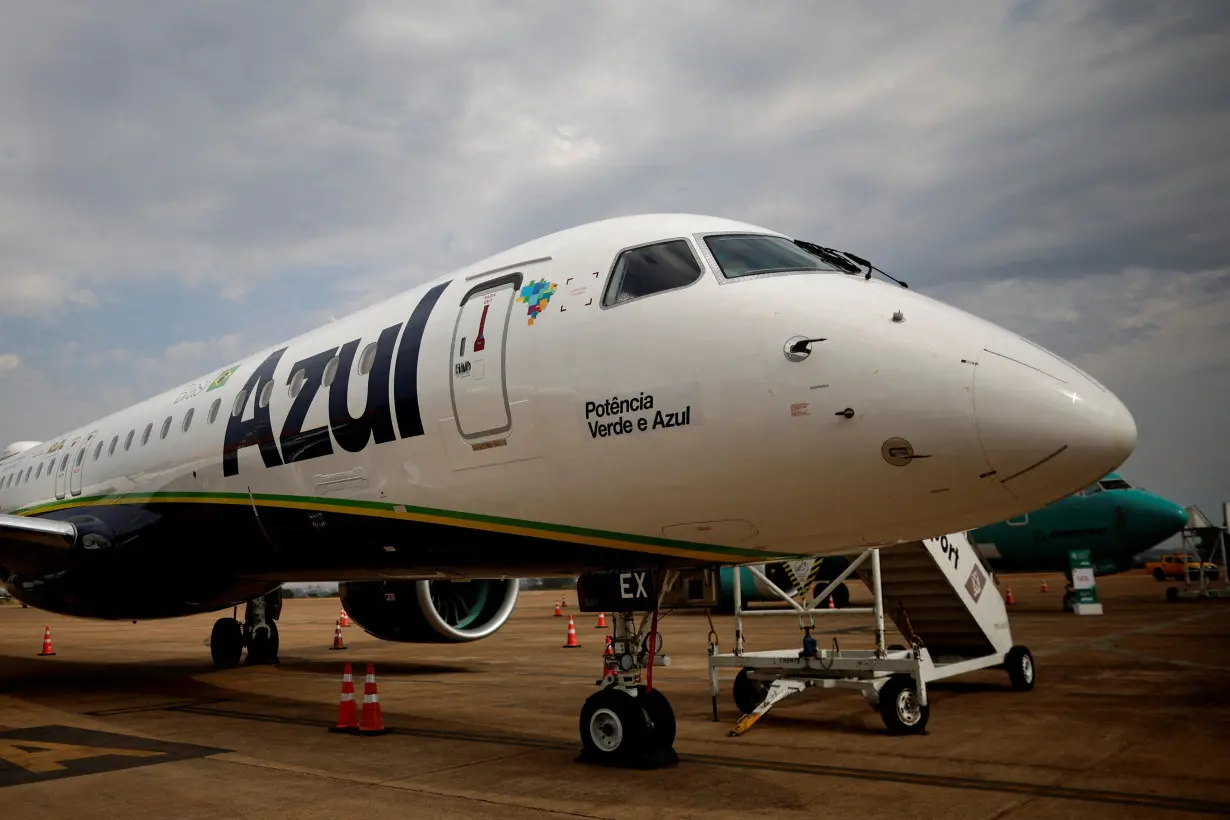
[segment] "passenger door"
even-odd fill
[[[69,491],[72,496],[80,496],[82,492],[82,480],[83,466],[88,454],[90,446],[96,434],[92,433],[79,446],[72,458],[69,479]]]
[[[68,466],[74,457],[81,439],[77,438],[72,441],[66,451],[56,453],[55,495],[58,500],[66,497],[68,485]]]
[[[521,273],[514,273],[481,283],[473,288],[462,300],[453,335],[451,362],[451,398],[455,422],[461,438],[467,441],[494,436],[505,438],[511,428],[511,415],[508,402],[505,365],[507,332],[511,308],[523,278]]]

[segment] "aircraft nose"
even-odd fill
[[[984,454],[999,483],[1020,499],[1036,499],[1040,506],[1076,490],[1118,468],[1134,451],[1138,431],[1131,413],[1113,393],[1079,369],[1054,354],[1022,338],[1005,334],[989,340],[978,358],[974,379],[975,420]]]
[[[1185,529],[1189,523],[1189,516],[1186,510],[1181,506],[1168,501],[1159,500],[1150,512],[1151,517],[1154,522],[1154,529],[1158,541],[1163,540]]]

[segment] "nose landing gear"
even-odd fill
[[[646,631],[644,621],[638,630],[634,613],[620,613],[615,616],[615,634],[610,645],[612,654],[604,656],[604,678],[598,683],[602,688],[587,699],[581,711],[579,722],[582,748],[578,761],[603,765],[642,769],[650,769],[678,765],[679,759],[673,747],[676,725],[672,707],[661,691],[651,686],[653,665],[669,666],[669,657],[661,654],[662,639],[656,628],[656,612],[652,629]],[[646,683],[641,683],[642,672],[646,673]]]

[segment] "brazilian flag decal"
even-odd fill
[[[207,388],[206,392],[223,387],[229,379],[239,368],[239,366],[233,366],[222,371],[210,384]]]

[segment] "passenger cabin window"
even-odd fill
[[[297,397],[306,381],[306,369],[301,368],[293,374],[288,391],[290,397],[293,398]]]
[[[274,386],[274,382],[271,378],[264,385],[258,397],[258,401],[259,407],[263,409],[268,407]]]
[[[99,441],[97,445],[93,456],[93,460],[96,461],[100,458],[103,447],[105,442]]]
[[[135,429],[129,431],[129,433],[126,438],[124,446],[124,450],[126,451],[130,449],[135,433]]]
[[[782,237],[762,235],[737,234],[707,236],[704,240],[723,275],[728,278],[806,271],[841,272],[838,268],[801,248],[789,239]]]
[[[377,342],[372,342],[365,347],[360,356],[357,365],[357,373],[364,376],[370,372],[374,363],[377,347]]]
[[[32,465],[27,468],[25,476],[24,481],[28,483],[31,479],[32,474],[34,467]]]
[[[221,398],[215,399],[210,408],[207,418],[208,423],[212,424],[216,420],[221,404]]]
[[[1028,513],[1018,518],[1012,519],[1005,522],[1010,526],[1024,526],[1028,524]]]
[[[165,419],[160,432],[160,439],[165,439],[169,432],[172,422],[172,416],[168,415]]]
[[[232,415],[238,417],[242,414],[243,410],[246,405],[247,394],[247,390],[240,390],[236,396],[234,402],[232,409]]]
[[[35,480],[40,479],[43,471],[43,465],[40,461],[35,476]]]
[[[339,357],[335,356],[327,362],[322,375],[322,386],[329,387],[332,383],[338,368]]]
[[[194,413],[194,408],[189,408],[186,413],[181,427],[182,431],[186,433],[189,430]]]
[[[147,444],[151,434],[153,427],[152,422],[147,424],[147,426],[144,431],[141,440],[141,445],[143,446]]]
[[[108,449],[108,455],[109,457],[113,456],[116,450],[118,444],[119,438],[118,434],[113,438]]]
[[[697,281],[703,272],[687,240],[673,240],[623,251],[617,259],[603,298],[603,305],[608,307],[639,298],[685,287]]]

